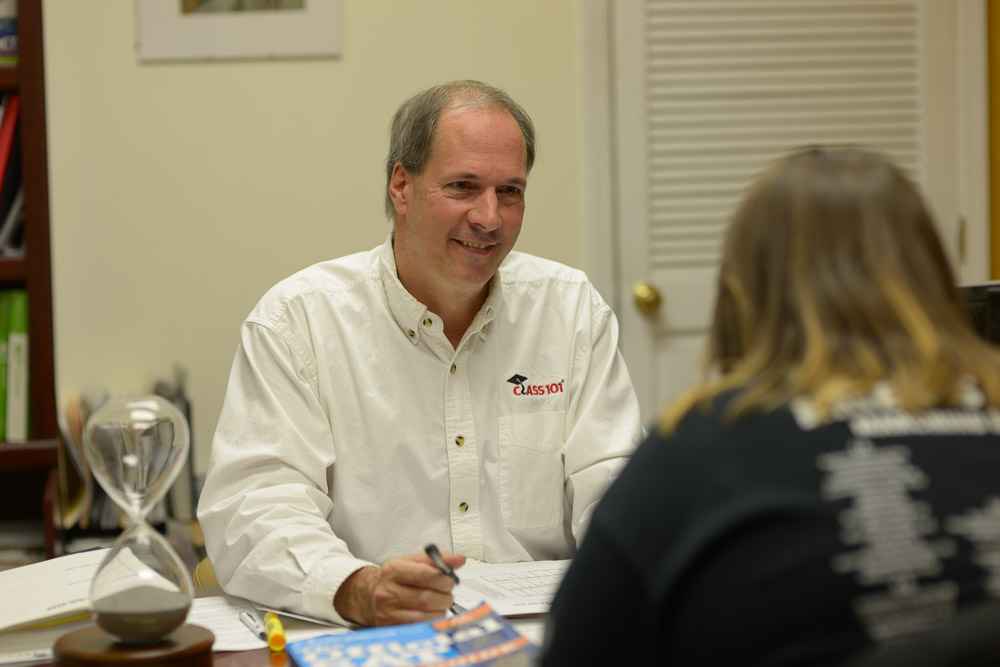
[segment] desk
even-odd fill
[[[213,653],[213,665],[219,667],[294,667],[293,661],[285,652],[273,653],[265,648],[256,650],[233,652],[223,652]],[[58,667],[57,662],[46,662],[44,663],[32,663],[40,667]]]
[[[273,653],[267,648],[239,651],[217,652],[213,653],[213,665],[217,667],[294,667],[294,662],[285,652]],[[535,618],[525,618],[512,619],[513,624],[519,632],[533,642],[540,644],[544,627],[544,619],[539,617]],[[59,667],[55,661],[40,663],[32,663],[40,667]]]
[[[213,666],[222,667],[294,667],[293,661],[285,652],[273,653],[267,648],[248,651],[213,653]]]

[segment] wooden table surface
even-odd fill
[[[213,652],[213,666],[228,667],[294,667],[294,662],[285,652],[273,653],[267,648],[244,651]],[[54,661],[31,664],[40,667],[58,667],[58,663]]]
[[[285,652],[273,653],[267,648],[248,651],[232,652],[219,652],[213,653],[213,665],[220,667],[294,667],[294,662]]]

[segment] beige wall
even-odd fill
[[[1000,0],[989,0],[987,5],[988,27],[987,35],[988,49],[988,79],[990,188],[989,198],[990,204],[990,229],[991,269],[990,276],[992,280],[1000,279]]]
[[[102,385],[116,393],[142,392],[179,362],[190,370],[199,470],[204,468],[242,318],[270,285],[306,264],[374,246],[389,229],[381,214],[383,184],[382,161],[390,113],[405,96],[431,83],[456,78],[480,78],[505,88],[532,113],[539,132],[539,154],[528,192],[528,210],[519,248],[579,266],[584,242],[580,214],[579,88],[576,3],[572,0],[508,0],[500,4],[462,0],[344,0],[344,56],[335,60],[206,63],[138,64],[134,55],[133,2],[44,1],[45,14],[57,380],[61,404],[72,393]]]

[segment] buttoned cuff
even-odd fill
[[[334,599],[336,592],[346,579],[359,569],[374,564],[360,559],[345,557],[335,557],[325,559],[316,567],[311,572],[305,581],[302,596],[305,613],[310,616],[349,626],[354,624],[345,619],[335,610]]]

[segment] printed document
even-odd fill
[[[509,616],[540,614],[547,613],[559,584],[569,564],[570,560],[541,561],[493,564],[471,560],[456,571],[461,581],[453,590],[454,602],[470,610],[484,600],[500,615]]]

